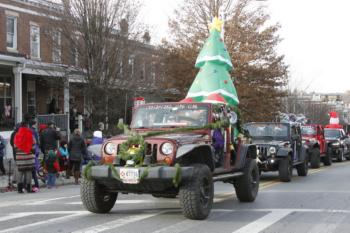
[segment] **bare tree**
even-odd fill
[[[62,52],[62,58],[66,64],[71,64],[83,74],[85,86],[85,93],[87,106],[92,118],[93,122],[104,121],[108,122],[108,117],[114,108],[124,108],[124,103],[115,104],[111,107],[111,99],[122,94],[127,90],[134,88],[138,81],[136,78],[132,78],[134,65],[133,55],[143,32],[144,26],[137,21],[140,5],[137,1],[127,0],[63,0],[64,12],[57,15],[57,19],[53,19],[51,24],[60,31],[63,45],[66,49]]]

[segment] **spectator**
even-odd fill
[[[102,131],[94,131],[93,134],[93,136],[91,144],[92,145],[102,144],[103,142]]]
[[[47,185],[47,186],[49,189],[56,186],[56,177],[58,173],[59,169],[60,171],[58,160],[55,151],[51,150],[49,150],[48,153],[47,158],[45,161],[46,168],[48,172]]]
[[[18,175],[17,179],[18,187],[18,192],[22,194],[24,185],[27,191],[28,192],[32,192],[31,186],[32,174],[32,170],[34,170],[35,162],[35,156],[33,152],[33,147],[35,144],[35,140],[33,136],[32,132],[24,122],[18,130],[14,137],[14,145],[16,156],[16,163],[18,170]]]
[[[2,136],[0,134],[0,169],[4,176],[6,174],[5,167],[4,169],[3,159],[5,155],[5,150],[6,142]]]
[[[58,140],[60,140],[60,136],[58,131],[56,130],[54,122],[50,122],[48,125],[48,128],[44,130],[40,137],[41,147],[41,149],[44,155],[44,160],[46,160],[46,157],[49,150],[52,150],[57,151],[58,144]]]
[[[69,156],[68,149],[67,141],[61,139],[60,146],[57,153],[58,157],[59,164],[60,168],[60,172],[65,171],[66,173],[66,177],[68,178],[69,176],[67,167],[68,163]]]
[[[75,185],[79,184],[78,181],[80,174],[80,166],[83,156],[86,155],[86,145],[82,137],[81,138],[81,133],[79,129],[75,129],[71,139],[70,140],[68,145],[69,161],[69,169],[73,172],[75,180]]]
[[[39,154],[40,154],[39,139],[39,134],[36,128],[36,121],[34,120],[30,120],[29,122],[29,126],[31,130],[36,143],[35,143],[34,147],[35,163],[35,167],[33,171],[32,172],[32,177],[34,181],[34,186],[32,190],[35,192],[39,191],[39,185],[37,173],[40,169]]]

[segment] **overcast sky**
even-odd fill
[[[262,4],[267,5],[267,10],[271,15],[273,21],[280,23],[282,27],[279,33],[284,40],[279,47],[279,53],[286,55],[286,62],[290,67],[290,85],[292,88],[297,87],[301,90],[323,92],[342,92],[350,90],[349,70],[350,66],[350,0],[268,0]],[[167,35],[167,23],[168,17],[173,15],[172,12],[183,0],[143,0],[145,7],[142,12],[142,16],[148,24],[153,25],[152,29],[153,39],[158,41]]]

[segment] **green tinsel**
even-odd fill
[[[91,170],[94,165],[93,161],[89,161],[89,162],[85,167],[83,171],[83,177],[88,180],[91,180]]]
[[[117,170],[116,169],[113,165],[114,164],[109,164],[107,165],[111,171],[111,173],[112,177],[119,181],[121,181],[121,179],[119,175]]]
[[[148,176],[149,172],[149,170],[150,166],[149,166],[146,168],[145,169],[141,175],[140,178],[140,180],[142,180]]]
[[[176,188],[178,187],[181,181],[181,167],[177,162],[175,165],[176,171],[175,176],[173,178],[173,183]]]

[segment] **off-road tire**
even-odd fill
[[[107,192],[102,188],[104,187],[96,182],[97,181],[85,179],[83,178],[81,182],[80,195],[81,193],[81,199],[84,206],[88,211],[95,213],[108,213],[113,207],[116,201],[118,194],[119,193],[111,193]]]
[[[212,174],[208,166],[203,164],[194,164],[193,176],[188,180],[184,182],[179,191],[179,197],[180,203],[184,216],[190,219],[199,220],[205,219],[210,213],[213,204],[214,188]]]
[[[296,166],[298,176],[307,176],[308,172],[308,161],[309,161],[307,156],[305,157],[303,162],[297,165]]]
[[[290,157],[286,157],[288,158],[281,159],[279,162],[279,175],[280,181],[285,182],[290,182],[292,177],[293,169],[293,167],[292,162]]]
[[[244,170],[243,169],[244,174],[243,176],[234,181],[234,186],[238,200],[242,202],[253,202],[258,194],[260,177],[258,167],[256,163],[256,160],[250,159],[249,158],[247,162],[246,162]]]
[[[342,148],[337,156],[337,162],[343,162],[344,158],[344,149]]]
[[[323,158],[323,162],[325,166],[331,166],[332,162],[332,153],[330,149],[328,149],[325,156]]]
[[[310,167],[313,168],[319,168],[320,166],[320,149],[318,148],[313,148],[310,153]]]

